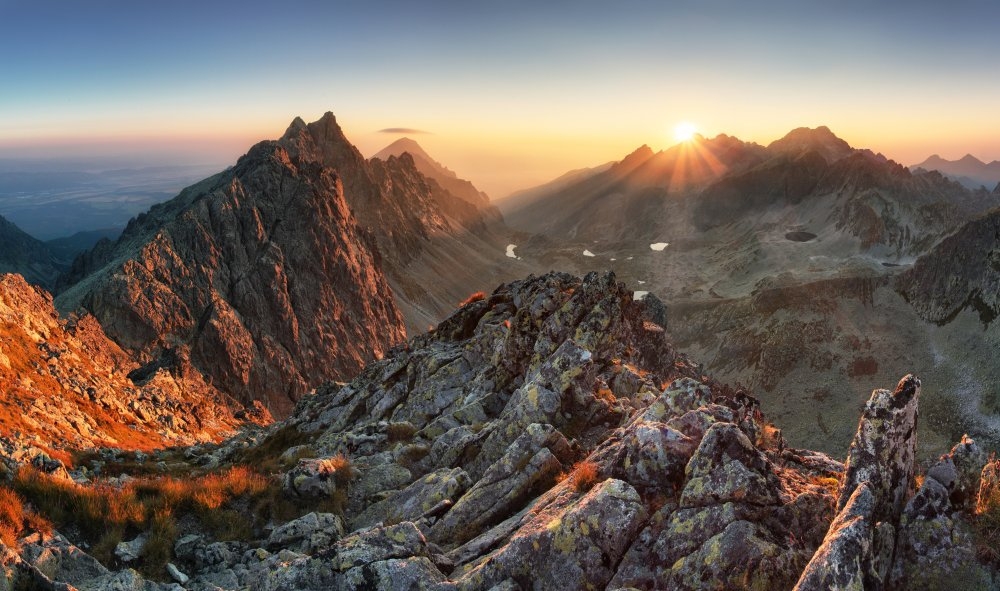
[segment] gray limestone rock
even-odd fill
[[[719,504],[730,501],[761,505],[777,505],[781,499],[781,485],[768,460],[736,425],[728,423],[715,423],[708,430],[686,468],[687,479],[680,497],[680,507],[685,508]]]
[[[510,446],[502,457],[485,472],[481,479],[456,501],[454,506],[431,528],[430,538],[439,543],[458,544],[472,538],[480,527],[501,521],[527,503],[533,494],[537,494],[554,483],[556,475],[565,468],[559,457],[567,458],[568,445],[560,433],[550,425],[530,424]]]
[[[331,547],[334,543],[344,535],[344,527],[340,517],[330,513],[320,513],[312,512],[304,516],[281,525],[273,530],[266,541],[266,548],[273,550],[287,549],[298,552],[312,554]]]
[[[914,484],[917,409],[921,384],[919,379],[911,374],[901,379],[894,391],[875,390],[865,407],[854,439],[851,444],[845,464],[846,472],[838,504],[839,510],[844,507],[856,487],[866,482],[875,499],[875,509],[872,518],[876,521],[897,522]]]
[[[531,581],[533,588],[551,588],[584,589],[589,585],[602,589],[613,576],[612,565],[617,564],[627,549],[630,541],[638,532],[647,515],[637,491],[621,480],[609,479],[598,484],[579,499],[557,512],[543,511],[522,527],[507,543],[465,572],[458,575],[459,589],[487,589],[506,580]]]
[[[453,504],[471,485],[471,480],[466,472],[460,468],[440,469],[425,476],[404,489],[392,494],[384,500],[373,504],[361,515],[352,521],[352,526],[358,528],[371,526],[388,516],[388,521],[414,521],[444,503]]]

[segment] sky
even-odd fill
[[[854,146],[872,148],[904,164],[915,164],[933,153],[954,160],[969,152],[985,161],[1000,159],[1000,1],[956,0],[946,2],[762,0],[592,1],[286,1],[172,0],[168,2],[0,0],[0,157],[130,156],[168,163],[231,164],[256,141],[279,137],[295,115],[312,122],[330,110],[360,151],[369,156],[401,135],[379,130],[408,129],[424,131],[412,136],[433,156],[495,197],[554,178],[568,170],[618,160],[644,143],[659,150],[674,144],[673,129],[680,121],[691,121],[705,137],[723,133],[766,145],[796,127],[826,125]]]

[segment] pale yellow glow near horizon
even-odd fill
[[[334,112],[348,139],[368,158],[401,136],[378,131],[400,125],[428,131],[413,137],[431,156],[496,199],[522,189],[548,182],[568,171],[618,161],[645,143],[657,152],[699,134],[709,138],[721,133],[765,146],[794,128],[825,125],[854,147],[873,149],[904,165],[917,164],[933,153],[954,161],[969,153],[987,162],[1000,158],[1000,145],[995,124],[979,121],[979,128],[959,117],[942,126],[928,120],[913,126],[913,116],[872,120],[861,115],[816,117],[815,113],[761,111],[751,116],[729,113],[713,104],[667,104],[660,103],[648,109],[588,121],[585,126],[568,119],[524,117],[513,123],[498,116],[477,118],[471,114],[389,118],[380,111],[373,113],[359,109],[340,108]],[[162,164],[178,163],[229,166],[260,140],[279,138],[296,114],[308,122],[321,118],[326,104],[293,107],[265,114],[254,112],[208,117],[155,117],[147,120],[106,118],[78,126],[61,119],[0,130],[0,158],[97,157],[127,155]],[[663,112],[684,113],[685,120],[674,125],[660,118]]]
[[[695,124],[688,121],[682,121],[677,124],[674,129],[674,139],[679,142],[685,142],[691,140],[697,132],[697,127]]]

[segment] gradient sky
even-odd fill
[[[643,143],[659,150],[673,144],[672,129],[681,120],[693,121],[707,137],[722,132],[765,145],[795,127],[825,125],[856,147],[869,147],[908,165],[935,153],[954,160],[968,152],[986,161],[1000,158],[1000,2],[955,0],[944,2],[713,0],[594,2],[357,1],[273,2],[198,0],[145,1],[0,1],[0,156],[138,155],[164,161],[230,164],[256,140],[278,137],[296,114],[311,122],[331,109],[352,141],[368,156],[398,137],[377,130],[403,127],[429,131],[415,137],[431,154],[496,197],[574,169],[620,158]]]

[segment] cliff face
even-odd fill
[[[935,323],[946,324],[965,308],[975,309],[984,324],[992,323],[1000,310],[1000,210],[995,210],[965,224],[945,239],[931,251],[918,259],[897,281],[897,288],[922,318]]]
[[[105,334],[92,316],[74,317],[67,321],[59,319],[49,294],[26,283],[19,275],[0,276],[0,391],[4,392],[0,405],[0,455],[9,462],[29,462],[38,457],[68,460],[68,450],[110,446],[142,450],[214,440],[230,435],[239,423],[222,395],[202,381],[182,357],[163,367],[141,368]]]
[[[310,128],[297,119],[281,140],[259,143],[230,169],[189,188],[174,199],[133,220],[115,244],[104,243],[76,261],[67,283],[73,285],[56,300],[62,309],[83,308],[92,312],[113,339],[150,360],[178,348],[189,353],[192,364],[220,389],[244,401],[263,400],[277,414],[287,413],[297,398],[327,377],[349,375],[404,337],[402,321],[387,284],[372,233],[359,227],[346,196],[350,191],[355,209],[371,214],[381,196],[369,178],[362,159],[340,133],[331,114]]]

